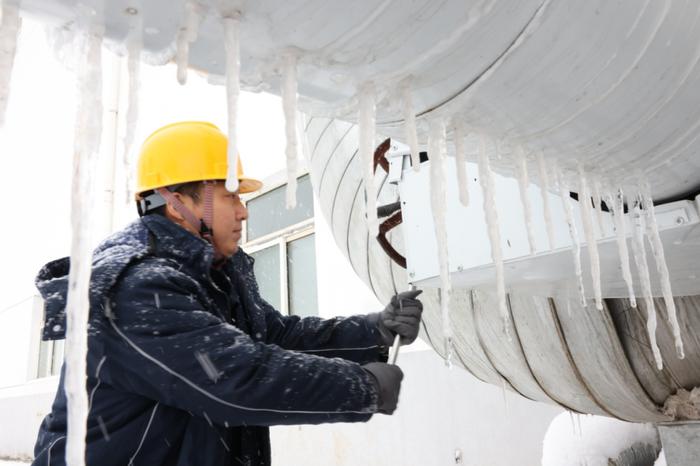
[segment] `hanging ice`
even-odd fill
[[[646,223],[648,231],[648,238],[650,245],[660,277],[662,292],[668,315],[668,320],[673,332],[676,350],[678,358],[684,359],[684,349],[673,296],[668,268],[666,262],[663,246],[660,237],[654,209],[653,201],[648,183],[643,193],[643,200],[644,210],[646,214]]]
[[[586,307],[585,291],[583,281],[580,252],[580,242],[577,229],[575,224],[571,202],[569,189],[565,182],[564,176],[559,171],[554,161],[554,168],[553,169],[565,212],[565,216],[572,242],[572,251],[580,301],[582,306]]]
[[[524,213],[524,219],[526,227],[529,246],[531,255],[532,254],[536,253],[535,236],[533,228],[531,203],[527,192],[529,183],[527,164],[527,159],[522,147],[518,146],[516,149],[516,153],[518,168],[518,182]]]
[[[506,299],[504,269],[501,245],[500,231],[498,215],[495,200],[495,189],[493,175],[490,166],[488,155],[486,151],[486,143],[484,135],[480,135],[480,139],[478,161],[480,184],[483,192],[483,207],[490,241],[492,258],[495,268],[498,305],[503,321],[504,327],[504,331],[510,341],[510,335],[509,312],[507,306]]]
[[[66,464],[84,465],[88,400],[85,383],[86,377],[87,327],[89,308],[89,285],[91,270],[90,237],[90,202],[94,198],[93,185],[96,157],[99,149],[102,118],[102,82],[101,59],[102,32],[90,28],[79,33],[78,44],[81,48],[81,61],[79,65],[77,87],[79,99],[76,117],[71,210],[72,238],[68,292],[66,308],[67,320],[67,330],[65,346],[65,390],[68,403],[68,413],[66,455]]]
[[[179,31],[177,37],[177,50],[176,54],[177,72],[177,76],[178,82],[182,85],[186,84],[189,55],[189,45],[197,39],[200,16],[199,8],[197,4],[194,0],[188,0],[185,4],[184,22]]]
[[[123,159],[124,171],[126,175],[126,203],[130,204],[134,201],[132,181],[133,177],[132,162],[132,149],[135,136],[135,132],[139,111],[138,103],[140,79],[140,59],[142,47],[142,16],[139,12],[134,18],[127,42],[127,46],[128,96],[126,118],[126,126],[123,145]]]
[[[550,249],[554,249],[554,232],[552,220],[551,210],[549,202],[549,180],[547,172],[543,152],[538,152],[536,156],[540,181],[540,188],[543,204],[545,221],[549,247]]]
[[[18,35],[21,27],[21,19],[19,15],[19,7],[5,0],[2,3],[1,11],[2,15],[0,22],[0,127],[4,126],[5,114],[9,97],[10,91],[9,87],[12,74]]]
[[[445,146],[445,127],[443,122],[439,120],[433,120],[430,125],[429,142],[431,207],[438,249],[438,256],[441,284],[440,300],[443,330],[445,345],[446,364],[451,365],[453,350],[453,333],[449,315],[449,307],[451,292],[451,286],[449,270],[448,251],[448,241],[446,221],[446,208],[447,202],[445,164],[446,153]]]
[[[652,296],[650,279],[645,247],[644,242],[644,220],[640,207],[641,198],[637,198],[634,203],[633,215],[635,220],[635,227],[633,236],[632,247],[635,263],[640,280],[647,313],[647,331],[651,348],[656,364],[658,370],[662,370],[663,366],[662,357],[656,339],[656,333],[657,323],[656,310]]]
[[[600,180],[596,179],[592,182],[593,189],[593,193],[592,191],[594,208],[595,209],[598,228],[599,238],[605,237],[602,203],[601,190],[601,185]]]
[[[228,139],[227,154],[228,168],[227,177],[225,185],[228,192],[236,192],[239,187],[237,175],[238,157],[237,119],[238,117],[238,100],[240,92],[240,45],[239,40],[240,18],[239,13],[223,18],[224,25],[225,41],[226,63],[226,84],[228,115]]]
[[[287,179],[286,196],[286,205],[287,209],[293,209],[296,205],[296,201],[297,179],[296,180],[298,150],[296,112],[297,114],[297,60],[295,54],[289,53],[284,57],[283,74],[283,82],[281,92],[285,122],[286,144]]]
[[[374,172],[373,163],[376,115],[375,89],[373,83],[367,83],[361,87],[359,94],[359,146],[360,158],[363,166],[366,201],[366,212],[369,232],[372,237],[378,236],[378,225],[376,201],[377,195],[376,188],[374,182]]]
[[[420,169],[420,158],[415,116],[411,90],[410,80],[403,83],[402,88],[403,112],[403,116],[405,124],[406,136],[411,152],[411,161],[414,171],[418,172]]]
[[[634,290],[633,283],[629,261],[629,254],[627,245],[626,224],[626,220],[624,216],[624,194],[621,188],[619,189],[614,199],[611,195],[607,198],[613,213],[613,217],[615,225],[616,238],[619,252],[622,275],[628,289],[628,293],[631,307],[636,309],[636,298]]]
[[[579,189],[580,187],[579,198],[580,212],[588,250],[591,270],[591,276],[596,306],[597,309],[602,310],[603,308],[600,273],[600,265],[597,241],[593,227],[591,199],[587,180],[582,166],[579,165]]]
[[[465,139],[466,133],[463,122],[459,119],[456,119],[453,126],[453,133],[455,149],[455,156],[459,194],[459,199],[463,206],[468,206],[469,204],[468,179],[466,169],[466,160]]]

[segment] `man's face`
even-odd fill
[[[242,222],[248,218],[248,212],[238,193],[232,193],[226,190],[224,182],[220,181],[214,185],[213,194],[213,239],[216,249],[226,257],[232,256],[238,249],[238,244],[242,235]],[[198,218],[204,218],[205,191],[202,187],[199,201],[195,203],[190,197],[177,194],[180,199],[192,212]],[[177,222],[190,231],[196,234],[187,222]]]

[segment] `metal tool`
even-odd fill
[[[400,335],[396,334],[395,338],[391,348],[389,352],[388,363],[395,365],[398,357],[399,351],[401,344],[400,339]],[[413,291],[417,289],[415,285],[409,285],[409,291]],[[403,301],[399,300],[399,305],[401,311],[402,309],[402,302]]]

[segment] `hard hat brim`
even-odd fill
[[[250,193],[257,191],[262,188],[263,185],[261,181],[255,179],[249,178],[239,178],[239,194],[243,194]]]

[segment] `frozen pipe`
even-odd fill
[[[297,130],[296,113],[297,115],[297,60],[296,55],[292,53],[288,53],[284,58],[283,71],[283,79],[281,92],[285,121],[286,147],[285,151],[286,155],[287,181],[286,192],[286,209],[293,209],[296,205],[297,177],[296,179],[298,153]]]

